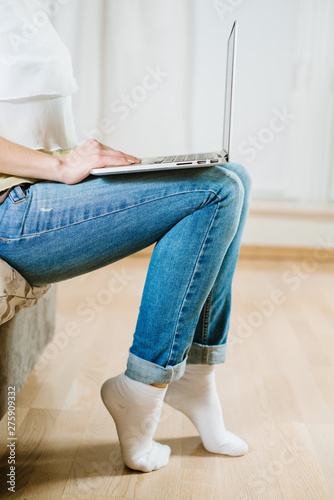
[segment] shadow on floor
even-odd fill
[[[43,483],[72,482],[84,493],[88,493],[90,489],[95,489],[102,478],[131,475],[142,475],[143,473],[129,469],[124,464],[118,442],[93,444],[84,443],[78,447],[56,447],[50,450],[50,445],[43,449],[43,445],[22,454],[17,448],[16,465],[16,493],[8,492],[7,476],[9,469],[7,461],[7,455],[0,458],[0,477],[7,479],[0,482],[0,499],[13,498],[25,498],[25,488],[35,486],[37,490]],[[170,445],[172,451],[172,455],[177,456],[205,457],[207,461],[209,455],[213,457],[217,455],[211,455],[204,449],[198,436],[168,439],[158,439],[161,443]],[[223,457],[229,459],[233,457]]]

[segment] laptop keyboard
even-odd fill
[[[150,158],[149,161],[152,165],[153,164],[176,163],[177,165],[181,165],[192,164],[194,161],[198,164],[205,164],[208,162],[213,163],[219,163],[222,157],[220,153],[204,153],[202,154],[193,154],[172,156],[158,157],[154,158]]]

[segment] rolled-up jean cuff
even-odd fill
[[[127,368],[125,372],[125,375],[134,380],[148,384],[152,384],[154,383],[161,384],[165,383],[168,384],[179,379],[183,376],[185,370],[187,358],[186,358],[180,363],[174,366],[167,366],[166,368],[146,360],[142,359],[130,352],[127,363]]]
[[[219,345],[213,346],[204,345],[196,343],[192,343],[191,347],[188,354],[187,363],[192,364],[206,364],[211,365],[225,362],[226,358],[226,344]]]

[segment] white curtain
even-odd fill
[[[323,202],[334,199],[333,156],[333,35],[334,4],[332,0],[146,0],[49,0],[60,7],[51,19],[73,55],[74,69],[80,89],[74,100],[74,112],[80,141],[92,135],[113,147],[141,156],[193,151],[221,149],[225,75],[226,41],[234,19],[238,19],[239,31],[232,158],[248,167],[253,175],[254,198]]]
[[[53,20],[55,27],[67,44],[73,56],[74,68],[80,90],[74,101],[74,111],[80,141],[92,135],[111,146],[141,156],[182,151],[189,146],[189,130],[187,123],[189,112],[189,83],[190,41],[188,17],[192,7],[191,0],[140,0],[71,0],[67,5],[63,5]]]
[[[334,152],[334,50],[334,33],[333,29],[334,15],[334,0],[299,0],[296,27],[296,41],[294,49],[294,57],[293,78],[291,94],[292,110],[297,118],[292,122],[288,155],[289,169],[287,173],[286,183],[288,187],[286,194],[298,199],[325,203],[334,199],[334,178],[333,174],[334,164],[333,158]]]

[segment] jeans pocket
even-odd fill
[[[25,221],[29,208],[31,199],[29,186],[15,186],[10,192],[6,199],[0,207],[0,240],[4,241],[8,241],[12,239],[17,239],[22,236],[25,225]]]

